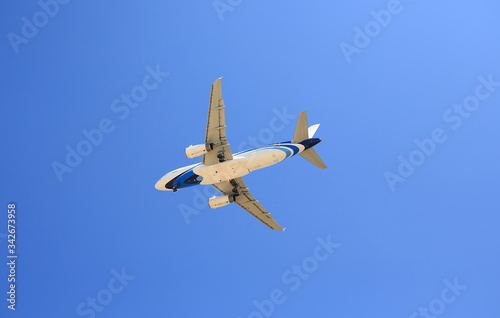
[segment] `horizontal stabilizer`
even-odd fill
[[[325,164],[314,149],[312,148],[310,148],[300,153],[299,154],[304,158],[316,166],[321,169],[324,169],[328,167]]]

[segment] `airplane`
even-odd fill
[[[273,218],[269,212],[252,196],[241,178],[253,171],[273,165],[298,154],[309,161],[320,169],[324,169],[327,167],[313,148],[322,139],[313,137],[318,128],[319,124],[308,127],[306,111],[300,112],[292,140],[266,145],[232,154],[226,137],[225,108],[221,93],[221,77],[212,84],[209,105],[205,139],[205,143],[190,146],[185,149],[186,158],[192,158],[203,156],[202,162],[179,168],[164,175],[155,185],[156,189],[166,191],[176,191],[198,185],[212,185],[223,195],[210,197],[207,204],[214,209],[227,205],[234,202],[273,230],[284,230]]]

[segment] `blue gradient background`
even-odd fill
[[[417,309],[437,303],[447,279],[468,287],[438,317],[499,317],[498,288],[500,281],[499,151],[500,87],[455,130],[443,120],[443,113],[475,92],[479,75],[500,82],[499,2],[495,1],[401,1],[402,10],[348,63],[339,46],[343,42],[353,44],[355,30],[374,20],[370,12],[386,9],[390,1],[315,1],[309,2],[245,1],[224,13],[222,22],[211,1],[71,1],[60,9],[16,55],[8,37],[9,31],[20,35],[24,16],[30,20],[40,8],[36,1],[3,4],[0,23],[1,85],[1,197],[0,234],[6,234],[7,203],[17,202],[17,312],[7,310],[7,241],[0,235],[1,317],[78,317],[77,307],[109,286],[114,270],[135,276],[95,317],[261,317],[253,303],[269,300],[271,291],[281,289],[287,300],[273,308],[272,317],[421,317]],[[307,109],[309,124],[322,123],[316,135],[324,140],[315,148],[329,168],[321,171],[298,156],[278,165],[248,175],[244,180],[254,195],[287,230],[283,232],[272,231],[235,205],[211,211],[203,186],[174,193],[157,191],[153,185],[165,172],[197,162],[184,157],[184,147],[203,142],[210,85],[220,75],[226,107],[227,135],[233,151],[252,137],[262,136],[279,110],[295,115]],[[434,128],[442,128],[448,137],[393,193],[384,178],[385,171],[397,172],[400,156],[407,158],[416,147],[413,140],[429,138]],[[81,131],[95,129],[103,118],[109,118],[116,128],[60,182],[50,165],[55,161],[64,163],[67,145],[73,148],[85,138]],[[123,121],[110,109],[112,101],[140,85],[150,65],[170,74]],[[320,238],[341,244],[294,292],[282,279],[283,273],[312,256]],[[295,126],[295,118],[285,124],[279,120],[271,141],[291,140]],[[180,209],[200,207],[187,225]]]

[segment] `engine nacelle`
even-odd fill
[[[202,155],[213,149],[213,144],[199,144],[197,145],[191,145],[185,149],[185,154],[187,158],[194,158]]]
[[[211,208],[215,209],[229,204],[230,203],[234,202],[234,195],[230,195],[216,196],[214,195],[213,197],[209,198],[208,203],[210,207]]]

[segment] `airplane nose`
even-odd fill
[[[166,188],[166,186],[169,181],[173,178],[172,173],[168,173],[161,178],[161,179],[156,182],[155,187],[158,190],[166,191],[171,190]]]
[[[173,179],[180,174],[178,170],[174,170],[164,175],[161,179],[156,182],[155,187],[158,190],[166,191],[170,191],[173,189],[169,188],[171,187],[167,188],[167,184],[171,183],[172,179]]]
[[[165,184],[166,184],[165,180],[163,177],[162,179],[158,180],[155,185],[155,188],[158,190],[166,190]]]

